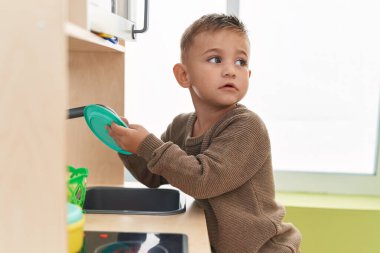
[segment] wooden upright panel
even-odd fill
[[[65,164],[65,109],[67,105],[67,43],[63,25],[65,21],[65,1],[54,0],[46,1],[36,0],[34,1],[18,1],[2,2],[0,10],[0,29],[1,33],[0,52],[0,113],[1,117],[0,132],[0,252],[19,252],[40,253],[44,252],[67,253],[67,246]]]
[[[70,51],[69,58],[70,79],[69,108],[84,106],[91,104],[102,104],[111,107],[120,115],[124,115],[124,54],[120,52],[101,52],[79,51]],[[71,119],[67,121],[67,139],[68,143],[67,147],[68,155],[67,163],[75,167],[85,167],[89,169],[88,185],[95,185],[103,184],[108,185],[122,184],[124,180],[124,168],[116,152],[104,145],[91,131],[83,118]]]

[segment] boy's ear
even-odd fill
[[[187,73],[186,67],[185,65],[181,63],[178,63],[174,65],[173,70],[174,75],[178,83],[184,88],[188,88],[190,85],[190,84]]]

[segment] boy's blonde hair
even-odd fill
[[[247,31],[244,24],[235,16],[231,15],[221,14],[209,14],[203,16],[190,25],[184,32],[182,36],[180,45],[181,51],[181,61],[184,62],[187,52],[191,45],[195,36],[203,32],[208,31],[213,32],[221,30],[229,30],[246,36],[248,41]]]

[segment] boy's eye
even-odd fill
[[[217,57],[212,57],[208,59],[208,62],[213,63],[221,63],[222,59],[221,61],[221,58],[216,56]]]
[[[239,59],[235,62],[236,64],[237,65],[242,66],[246,66],[247,65],[247,61],[243,59]]]

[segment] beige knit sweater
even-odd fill
[[[281,222],[285,212],[283,207],[276,203],[271,159],[270,142],[265,125],[257,115],[242,105],[238,105],[235,109],[228,112],[210,129],[201,137],[191,137],[192,130],[196,117],[195,113],[179,115],[174,119],[160,139],[151,134],[145,139],[138,149],[137,155],[127,156],[120,154],[121,159],[135,178],[149,187],[157,187],[163,184],[169,183],[195,198],[198,203],[204,208],[211,245],[214,252],[221,253],[252,253],[256,252],[265,253],[299,252],[301,237],[299,232],[293,225]]]

